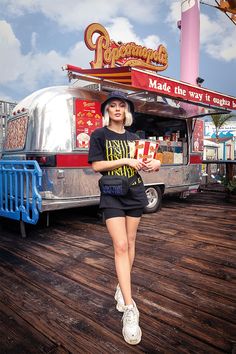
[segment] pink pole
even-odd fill
[[[196,80],[199,75],[199,58],[200,36],[200,9],[199,0],[181,0],[181,68],[180,77],[181,81],[184,81],[196,85]]]

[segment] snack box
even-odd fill
[[[156,155],[158,148],[159,144],[158,141],[149,140],[143,139],[141,139],[137,141],[136,140],[136,144],[135,157],[136,158],[140,160],[145,161],[148,159],[152,159],[156,157]]]

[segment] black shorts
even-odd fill
[[[124,216],[136,217],[138,218],[142,216],[143,212],[143,208],[135,209],[131,209],[127,210],[115,208],[104,208],[103,210],[102,208],[104,219],[106,220],[110,218],[119,217],[126,217]]]

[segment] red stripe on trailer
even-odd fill
[[[57,154],[56,157],[56,166],[59,167],[91,167],[91,166],[88,162],[88,154]]]
[[[202,164],[202,155],[190,155],[190,164]]]

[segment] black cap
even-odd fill
[[[133,102],[128,99],[127,100],[127,96],[124,92],[118,91],[111,91],[113,92],[109,93],[108,97],[101,105],[101,112],[103,116],[104,114],[105,107],[111,100],[118,99],[127,102],[128,105],[131,113],[134,113],[134,106]]]

